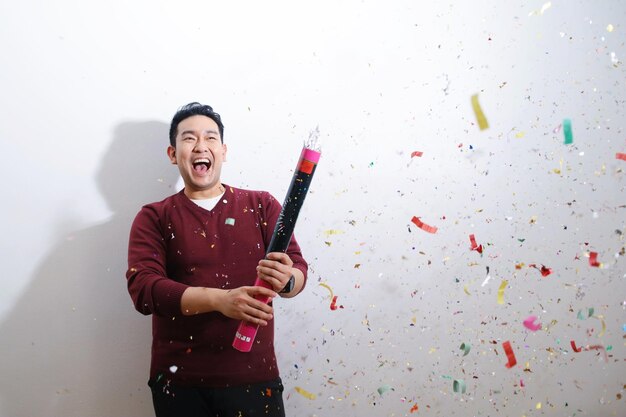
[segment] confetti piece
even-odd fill
[[[546,2],[548,3],[543,4],[542,8],[538,11],[536,10],[529,13],[529,17],[535,15],[543,15],[545,11],[551,7],[551,2]]]
[[[234,226],[235,222],[235,219],[233,218],[228,218],[225,220],[225,224],[228,225]]]
[[[333,291],[331,287],[324,283],[320,283],[317,285],[324,287],[329,290],[331,302],[330,305],[330,309],[334,311],[335,310],[339,307],[340,308],[345,308],[341,305],[342,306],[337,306],[336,303],[338,296],[334,295]]]
[[[471,349],[471,345],[468,343],[462,343],[460,347],[460,349],[464,351],[464,352],[463,356],[467,356]]]
[[[570,343],[572,348],[574,352],[581,352],[582,348],[577,348],[576,344],[574,340],[571,340]]]
[[[454,392],[464,394],[466,391],[466,386],[465,382],[461,379],[457,379],[453,381],[453,390]]]
[[[414,216],[411,221],[418,227],[423,230],[429,233],[433,234],[437,232],[437,227],[434,227],[426,224],[422,222],[419,218],[419,217]]]
[[[486,266],[486,272],[487,276],[486,277],[481,285],[481,287],[484,287],[488,283],[491,278],[491,276],[489,274],[489,266]]]
[[[525,132],[521,131],[517,133],[516,133],[515,137],[518,138],[523,138],[525,136]]]
[[[611,61],[614,67],[619,67],[617,66],[621,63],[620,61],[616,56],[615,52],[611,52],[610,55]]]
[[[488,128],[489,127],[488,123],[479,103],[478,98],[478,94],[474,94],[471,98],[471,102],[480,130],[484,130]]]
[[[178,369],[178,367],[174,365],[173,365],[169,367],[170,372],[172,373],[176,373]]]
[[[474,234],[470,234],[469,237],[471,245],[471,250],[473,251],[475,250],[482,255],[483,249],[482,245],[478,245],[475,239],[475,235]]]
[[[295,389],[298,393],[307,398],[310,400],[314,400],[316,399],[316,395],[305,390],[297,386],[296,385]]]
[[[531,264],[528,266],[536,269],[540,271],[543,277],[545,277],[551,274],[552,273],[552,269],[542,265],[541,268],[537,267],[535,264]]]
[[[497,299],[497,303],[501,305],[504,304],[504,291],[507,285],[508,285],[508,281],[506,280],[502,280],[501,284],[498,290]]]
[[[577,318],[580,320],[584,320],[589,317],[592,317],[594,313],[594,308],[592,307],[590,308],[588,308],[587,311],[586,315],[583,315],[583,310],[582,309],[578,311]]]
[[[532,331],[536,331],[540,329],[542,327],[540,323],[534,323],[537,319],[537,317],[532,315],[531,315],[523,321],[523,325],[527,328]]]
[[[487,276],[482,283],[481,286],[482,287],[486,286],[489,281],[491,278],[490,274],[489,276],[488,274]]]
[[[323,287],[327,289],[330,293],[330,299],[332,300],[334,295],[333,292],[332,288],[328,285],[324,283],[319,283],[318,285]]]
[[[345,231],[331,229],[326,231],[323,233],[327,236],[339,234],[343,234],[344,232]]]
[[[622,160],[626,161],[626,153],[616,153],[616,159]]]
[[[392,387],[386,384],[377,389],[378,392],[381,396],[386,392],[393,389]]]
[[[471,295],[468,289],[468,287],[466,284],[464,287],[464,291],[467,295]]]
[[[595,267],[601,267],[601,263],[597,261],[597,256],[598,256],[597,252],[590,252],[589,257],[589,262],[590,266]]]
[[[603,315],[597,315],[599,316],[594,316],[592,317],[596,318],[601,321],[602,329],[600,333],[599,332],[598,337],[602,337],[605,333],[606,329],[606,324],[604,320],[602,319],[604,318]]]
[[[523,379],[520,379],[520,387],[523,387],[521,388],[525,387],[525,385]]]
[[[564,144],[569,144],[573,143],[572,124],[570,119],[564,119],[563,124],[564,140]]]
[[[410,413],[413,413],[418,411],[418,406],[417,404],[413,404],[413,405],[410,410]]]
[[[602,345],[591,345],[586,348],[586,350],[602,350],[604,354],[605,361],[608,361],[608,357],[606,353],[606,348]]]
[[[266,393],[264,394],[268,397],[271,397],[272,396],[272,392],[271,388],[266,388]]]
[[[413,151],[411,154],[411,158],[416,157],[421,157],[423,154],[423,152],[419,151]]]
[[[516,365],[516,358],[511,346],[510,341],[507,341],[503,343],[503,347],[507,356],[508,360],[508,362],[505,366],[510,369],[511,368]]]
[[[612,32],[614,30],[614,26],[612,24],[608,24],[606,29],[608,32]]]
[[[543,15],[545,11],[551,7],[551,2],[546,2],[542,7],[540,11],[540,14]]]
[[[537,410],[541,409],[542,405],[541,402],[538,402],[536,405],[536,409],[539,409]]]

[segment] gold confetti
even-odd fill
[[[478,94],[474,94],[471,98],[471,101],[472,105],[480,130],[484,130],[488,128],[489,126],[486,118],[482,110],[478,100]]]
[[[316,399],[316,395],[305,390],[297,386],[296,385],[295,389],[298,393],[307,398],[311,400],[315,400]]]
[[[502,282],[498,290],[497,301],[497,303],[501,305],[504,304],[504,291],[507,285],[508,285],[508,281],[506,280],[502,280]]]
[[[327,236],[333,235],[342,234],[345,232],[341,230],[330,229],[330,230],[323,231],[325,232],[323,233]]]

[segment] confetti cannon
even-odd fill
[[[278,219],[269,245],[266,251],[266,255],[272,252],[286,252],[294,230],[296,221],[306,196],[321,154],[316,148],[315,143],[320,131],[316,129],[311,135],[308,142],[304,145],[294,174]],[[242,352],[250,352],[259,326],[242,320],[236,333],[232,346]],[[254,285],[272,289],[268,283],[257,277]],[[269,302],[269,297],[256,297],[263,302]]]

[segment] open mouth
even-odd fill
[[[211,161],[207,158],[202,158],[200,159],[194,160],[192,164],[195,171],[200,174],[206,173],[210,168],[212,164]]]

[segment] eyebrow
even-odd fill
[[[201,133],[210,134],[219,135],[219,132],[215,130],[209,129],[210,130],[205,130]],[[181,136],[187,134],[196,134],[196,131],[190,130],[186,130],[181,133]]]

